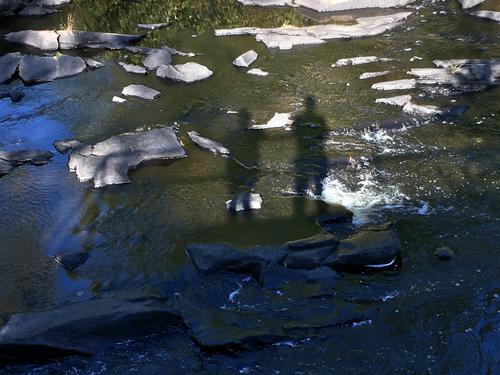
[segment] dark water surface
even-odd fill
[[[191,58],[174,56],[174,62],[197,61],[216,72],[212,78],[190,86],[157,79],[153,72],[144,77],[127,74],[117,64],[118,59],[127,59],[124,52],[85,51],[107,65],[76,77],[35,86],[19,87],[27,95],[19,104],[0,99],[0,149],[53,149],[52,141],[68,137],[92,144],[116,134],[163,125],[176,125],[189,158],[131,171],[132,184],[96,189],[79,181],[67,169],[67,155],[56,154],[48,166],[22,166],[0,180],[0,316],[106,295],[131,292],[164,293],[172,282],[184,284],[178,297],[204,313],[215,327],[236,313],[248,317],[249,322],[268,318],[266,311],[288,311],[286,324],[311,327],[271,346],[220,352],[203,352],[183,330],[115,346],[112,351],[88,358],[72,357],[53,364],[13,367],[2,370],[6,373],[60,374],[165,374],[201,373],[234,374],[500,374],[500,191],[500,87],[459,96],[441,96],[409,89],[420,104],[466,105],[466,114],[444,121],[415,121],[409,117],[403,130],[364,133],[344,131],[360,125],[402,117],[399,109],[374,104],[376,98],[401,94],[371,90],[372,82],[404,78],[411,67],[432,67],[432,59],[500,58],[500,25],[463,14],[454,1],[426,4],[399,29],[377,37],[329,43],[286,51],[270,50],[250,37],[214,38],[214,27],[305,25],[314,23],[299,10],[244,8],[231,1],[147,1],[142,2],[75,0],[59,14],[41,18],[0,18],[0,33],[26,29],[58,28],[73,13],[78,30],[138,33],[135,23],[170,21],[172,28],[149,33],[141,45],[170,47],[202,54]],[[403,244],[403,266],[396,271],[346,276],[327,293],[292,290],[262,291],[250,282],[235,278],[189,283],[192,266],[183,249],[192,242],[230,242],[237,246],[274,245],[318,233],[313,217],[325,207],[318,200],[350,208],[358,225],[394,220]],[[295,112],[302,123],[315,123],[325,130],[321,139],[306,141],[298,131],[272,130],[256,133],[243,130],[248,121],[267,122],[275,112]],[[253,215],[236,217],[226,214],[224,202],[251,187],[264,197],[263,209]],[[196,148],[185,135],[191,129],[222,143],[245,165],[259,168],[249,169]],[[131,99],[119,106],[110,99],[131,83],[141,83],[163,92],[161,98],[151,102]],[[348,307],[347,301],[354,302],[354,309],[367,318],[361,322],[317,329],[314,325]],[[255,77],[231,66],[233,59],[250,48],[260,53],[254,66],[271,73],[267,78]],[[73,274],[62,269],[51,258],[60,251],[86,251],[91,258]],[[340,58],[368,55],[396,58],[391,62],[333,69],[329,66]],[[454,248],[456,256],[451,262],[438,262],[433,251],[442,245]],[[390,75],[372,80],[358,80],[361,72],[391,70]],[[0,40],[0,54],[23,49]],[[350,157],[361,160],[356,167],[347,167],[340,161]],[[228,300],[228,294],[243,285],[237,299]],[[312,167],[302,157],[313,148]],[[297,188],[311,199],[289,196]],[[306,109],[305,98],[312,98],[313,105]],[[310,175],[325,177],[316,182]],[[489,1],[489,10],[499,6]],[[423,58],[410,63],[413,55]],[[130,55],[128,61],[141,61]]]

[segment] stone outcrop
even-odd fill
[[[187,62],[189,63],[174,65],[162,65],[158,68],[156,73],[159,78],[169,79],[185,83],[193,83],[202,80],[206,79],[213,75],[213,72],[205,66],[197,63],[191,62]]]
[[[87,65],[83,59],[79,57],[64,55],[57,57],[44,57],[31,55],[27,55],[22,58],[19,64],[19,76],[25,83],[30,84],[54,81],[52,80],[78,75],[87,69]]]

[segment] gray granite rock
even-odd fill
[[[70,157],[69,170],[76,173],[78,179],[82,182],[93,181],[96,188],[114,184],[131,183],[128,174],[129,170],[137,167],[144,162],[155,160],[166,160],[186,157],[186,153],[178,140],[173,128],[169,127],[138,133],[128,133],[112,137],[93,146],[74,150]]]
[[[462,8],[465,9],[471,8],[476,6],[485,2],[485,0],[457,0],[462,4]]]
[[[500,22],[500,12],[496,11],[476,11],[478,12],[474,12],[471,14],[477,17],[494,21],[499,22]]]
[[[66,49],[75,49],[87,46],[90,48],[111,48],[121,49],[126,45],[140,41],[145,36],[141,35],[133,35],[110,33],[79,31],[74,31],[60,30],[56,32],[59,36],[59,48],[63,50]]]
[[[201,136],[198,132],[192,131],[187,133],[190,138],[192,142],[199,146],[200,148],[208,150],[216,154],[225,155],[229,155],[230,151],[225,147],[219,143],[209,139]]]
[[[125,87],[122,91],[122,95],[140,98],[148,100],[153,100],[161,96],[161,93],[158,91],[147,87],[142,85],[130,85]]]
[[[414,79],[404,79],[400,80],[383,82],[376,83],[371,86],[372,89],[379,90],[387,91],[392,90],[405,90],[412,89],[416,87],[416,80]]]
[[[200,64],[192,62],[188,62],[188,63],[176,65],[162,65],[158,68],[157,73],[158,78],[167,78],[176,81],[187,83],[191,83],[205,79],[210,77],[214,73],[206,67]]]
[[[22,57],[20,53],[9,53],[0,57],[0,84],[7,83],[12,80],[18,68],[19,63]]]
[[[16,151],[0,151],[0,176],[10,173],[13,169],[20,166],[24,164],[31,164],[36,166],[40,166],[48,163],[53,156],[51,152],[46,151],[30,150],[18,150]]]
[[[366,72],[361,74],[359,78],[360,79],[362,80],[374,78],[382,76],[384,76],[390,73],[390,71],[380,71],[378,72]]]
[[[81,146],[84,145],[80,142],[75,140],[60,140],[54,142],[54,146],[59,153],[65,154],[70,150],[76,149]]]
[[[5,37],[6,40],[12,43],[22,44],[32,46],[37,48],[43,51],[53,50],[57,50],[59,47],[58,39],[58,35],[55,31],[41,30],[33,31],[35,30],[27,30],[21,31],[8,33]]]
[[[258,58],[258,54],[254,51],[253,50],[249,50],[235,59],[232,64],[238,67],[248,67]]]
[[[160,23],[144,24],[140,23],[142,24],[137,24],[137,26],[139,29],[148,30],[156,30],[166,28],[168,25],[168,23]]]
[[[86,70],[87,66],[84,60],[79,57],[65,55],[57,57],[46,57],[27,55],[22,58],[19,65],[19,75],[24,82],[29,84],[36,83],[49,82],[59,78],[63,78],[73,76],[81,73]]]
[[[339,59],[336,63],[332,64],[332,67],[339,67],[353,65],[359,65],[372,63],[379,62],[383,62],[392,61],[392,59],[388,58],[380,58],[376,56],[361,56],[359,57],[347,58]]]
[[[157,49],[148,54],[144,60],[143,65],[149,70],[154,70],[163,65],[168,65],[172,63],[172,56],[170,52],[164,49]]]
[[[378,103],[402,107],[408,103],[412,98],[410,95],[400,95],[402,96],[397,96],[385,98],[380,98],[375,100],[376,103]]]
[[[38,16],[52,14],[57,12],[57,10],[53,9],[36,6],[28,6],[22,10],[17,14],[20,16]]]
[[[125,70],[125,72],[137,74],[141,74],[143,75],[147,74],[147,72],[145,68],[140,66],[131,64],[127,64],[123,62],[119,62],[118,64]]]
[[[87,65],[90,69],[97,69],[105,66],[104,64],[100,62],[90,58],[84,57],[84,60]]]
[[[47,7],[55,7],[63,5],[65,5],[71,2],[71,0],[36,0],[32,1],[32,3],[38,6]]]

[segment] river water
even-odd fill
[[[185,373],[250,374],[500,374],[500,259],[500,178],[500,88],[450,97],[411,89],[407,91],[424,104],[467,106],[465,114],[441,121],[402,117],[400,109],[373,103],[379,97],[394,95],[370,89],[372,82],[406,78],[409,68],[431,67],[434,59],[500,57],[500,25],[463,14],[454,1],[427,2],[398,29],[377,37],[328,43],[284,51],[268,49],[250,36],[214,37],[214,27],[305,25],[317,23],[300,10],[244,8],[229,0],[199,2],[146,0],[142,2],[75,0],[58,14],[40,18],[3,18],[0,23],[0,33],[28,29],[59,28],[72,13],[78,30],[136,33],[135,23],[170,21],[172,28],[149,33],[141,45],[158,47],[164,45],[201,55],[194,57],[173,56],[175,64],[195,60],[216,72],[209,80],[189,85],[125,73],[116,63],[121,59],[139,63],[138,57],[115,51],[88,51],[84,53],[106,63],[104,68],[50,83],[26,87],[14,82],[27,96],[19,103],[0,100],[0,149],[44,149],[57,154],[47,166],[22,166],[0,180],[0,316],[116,293],[136,292],[155,293],[169,289],[164,285],[181,280],[193,269],[184,248],[192,242],[230,242],[237,246],[274,245],[318,233],[313,218],[329,205],[341,204],[354,211],[356,225],[395,221],[403,246],[402,268],[389,272],[347,275],[327,294],[296,302],[294,291],[282,291],[262,298],[252,289],[246,294],[244,280],[212,281],[184,289],[179,298],[201,302],[217,286],[221,291],[210,308],[202,304],[196,308],[209,310],[215,327],[228,311],[266,320],[266,309],[283,308],[299,321],[301,314],[340,314],[339,301],[356,301],[356,309],[366,312],[366,320],[312,332],[312,328],[269,346],[211,352],[198,348],[183,331],[118,345],[113,350],[91,357],[73,357],[51,364],[10,367],[4,373],[63,374]],[[56,139],[71,138],[92,144],[117,134],[161,125],[175,125],[189,157],[166,164],[148,165],[131,172],[131,184],[97,189],[79,181],[67,169],[68,156],[56,153],[51,145]],[[291,112],[322,129],[322,139],[305,142],[294,130],[245,131],[248,121],[267,122],[275,112]],[[250,216],[236,217],[226,214],[224,202],[248,188],[259,192],[264,199],[263,209]],[[224,144],[248,168],[198,149],[185,135],[191,129]],[[131,83],[142,83],[163,93],[156,101],[129,100],[119,106],[110,99]],[[323,178],[304,191],[307,199],[292,195],[305,178],[298,155],[314,148],[315,166]],[[51,259],[60,251],[84,251],[92,255],[80,271],[66,272]],[[251,76],[231,66],[234,58],[251,48],[260,54],[255,66],[271,73],[266,77]],[[396,61],[333,69],[330,65],[340,58],[368,55],[387,57]],[[360,125],[396,119],[405,125],[400,130],[356,132]],[[440,263],[433,252],[442,245],[455,249],[455,259]],[[358,80],[362,72],[390,69],[390,75],[372,80]],[[24,49],[0,40],[0,54]],[[497,9],[495,1],[487,2],[488,9]],[[351,157],[357,164],[344,163]],[[227,299],[241,285],[241,290]]]

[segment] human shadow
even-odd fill
[[[299,196],[295,198],[294,207],[294,211],[296,215],[304,216],[306,204],[305,199],[309,197],[314,198],[318,198],[322,196],[323,192],[323,181],[327,177],[328,169],[328,160],[325,153],[324,144],[327,132],[326,119],[317,112],[317,107],[315,98],[309,95],[304,100],[304,109],[295,118],[292,126],[296,144],[296,156],[294,161],[295,177],[295,193]],[[321,209],[321,203],[319,200],[317,203],[318,213]]]

